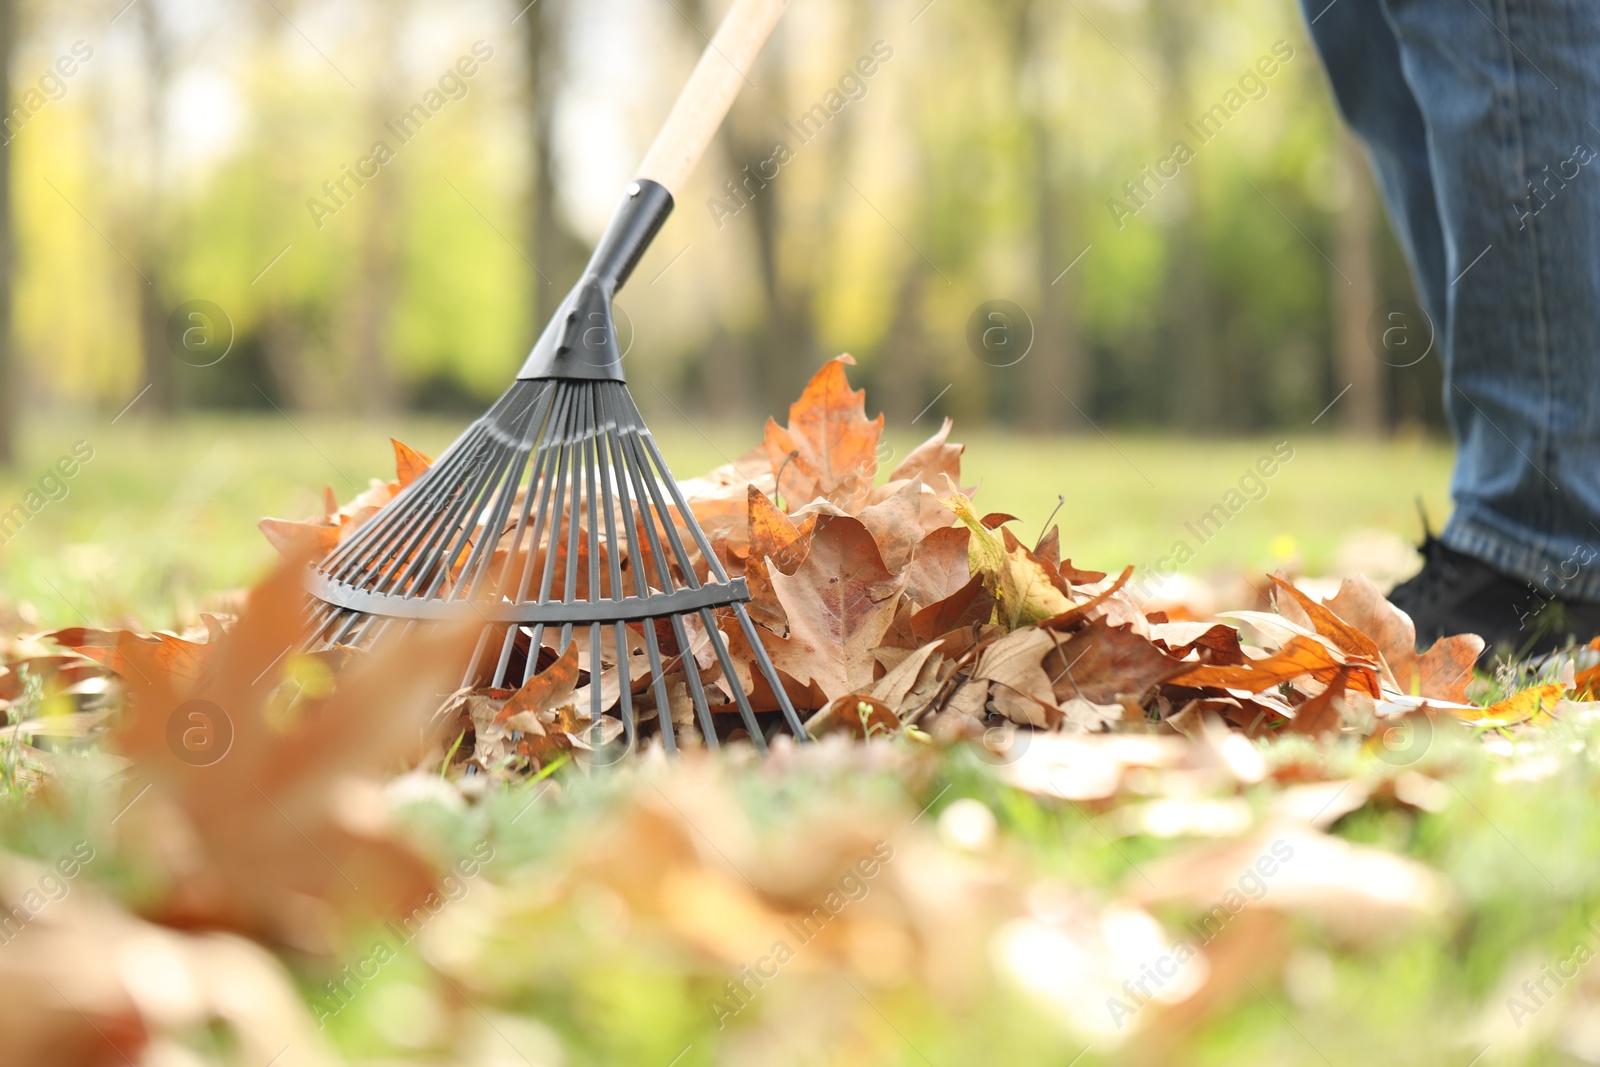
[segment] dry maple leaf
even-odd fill
[[[1325,683],[1331,682],[1347,665],[1336,649],[1325,643],[1303,635],[1295,635],[1276,653],[1238,665],[1197,664],[1168,679],[1169,684],[1202,688],[1210,687],[1241,690],[1257,693],[1293,679],[1307,676]],[[1352,684],[1373,696],[1380,695],[1374,669],[1356,664],[1350,678]]]
[[[1080,698],[1099,705],[1114,704],[1120,695],[1139,700],[1154,686],[1185,670],[1184,664],[1126,626],[1112,626],[1103,618],[1097,618],[1058,647],[1051,647],[1042,667],[1052,676],[1055,698],[1059,702]]]
[[[965,445],[948,443],[948,436],[953,426],[952,419],[945,418],[938,432],[914,449],[889,475],[890,483],[918,478],[928,485],[941,484],[941,479],[946,478],[959,486],[960,476],[960,459],[965,449]]]
[[[1401,693],[1457,703],[1468,703],[1466,689],[1473,676],[1473,669],[1484,648],[1484,640],[1476,635],[1464,634],[1441,637],[1425,654],[1417,655],[1415,627],[1410,617],[1391,603],[1362,575],[1343,580],[1336,597],[1324,602],[1327,608],[1371,638],[1387,663]]]
[[[411,636],[379,651],[348,669],[330,698],[309,701],[287,722],[268,721],[269,701],[303,628],[303,561],[286,563],[251,593],[241,617],[219,642],[203,678],[125,676],[126,715],[113,736],[116,747],[130,759],[126,816],[119,827],[158,863],[165,886],[149,910],[169,925],[232,929],[316,951],[329,950],[332,925],[341,913],[396,915],[408,910],[434,887],[434,870],[384,829],[376,776],[422,746],[421,727],[449,676],[468,657],[468,637]]]
[[[791,576],[778,572],[771,574],[772,585],[789,621],[790,633],[785,640],[770,642],[773,663],[801,683],[815,682],[830,700],[870,688],[876,663],[873,654],[892,624],[903,584],[884,565],[873,537],[860,520],[846,516],[821,516],[816,522],[808,555]]]
[[[798,525],[774,505],[765,493],[752,484],[747,493],[749,555],[745,573],[751,595],[749,610],[753,619],[774,630],[782,629],[787,621],[773,591],[768,570],[773,567],[785,574],[792,574],[809,549],[809,539],[815,524],[815,516],[808,516]]]
[[[213,650],[211,645],[188,640],[166,633],[140,634],[125,630],[99,630],[84,628],[69,628],[46,634],[48,638],[102,665],[123,679],[133,678],[148,683],[164,680],[173,685],[197,683],[206,669]]]
[[[854,358],[842,354],[819,370],[790,409],[789,424],[785,429],[769,418],[766,426],[765,448],[785,503],[792,510],[820,496],[839,505],[864,499],[876,476],[878,444],[883,425],[883,415],[869,421],[865,416],[864,391],[852,391],[843,367],[854,364]]]
[[[390,439],[395,455],[398,487],[404,488],[412,483],[431,467],[433,459],[413,449],[396,439]]]

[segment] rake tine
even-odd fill
[[[665,500],[660,491],[659,482],[664,479],[676,489],[670,472],[663,467],[659,474],[652,468],[639,443],[639,439],[648,434],[648,430],[641,432],[636,426],[629,429],[628,442],[634,451],[638,465],[646,474],[646,488],[654,505],[656,516],[669,543],[684,577],[684,582],[690,589],[699,589],[701,584],[694,570],[690,556],[684,546]]]
[[[518,547],[527,528],[536,494],[534,490],[544,482],[544,467],[549,454],[548,428],[565,414],[556,404],[556,390],[552,388],[541,392],[542,404],[533,421],[529,423],[529,440],[535,442],[533,457],[528,467],[529,480],[522,507],[511,540],[511,548],[497,584],[501,595],[511,595],[509,582]]]
[[[744,603],[736,603],[733,607],[747,641],[751,644],[760,671],[768,681],[774,693],[785,721],[797,740],[803,743],[812,739],[801,724],[797,714],[757,633]]]
[[[681,652],[680,659],[683,665],[692,700],[701,729],[703,739],[709,748],[720,748],[707,697],[704,690],[697,663],[687,636],[687,630],[681,615],[672,615],[670,622]]]
[[[393,510],[382,511],[365,523],[323,560],[322,567],[347,579],[354,576],[345,565],[354,563],[356,571],[370,568],[370,555],[376,541],[414,514],[426,515],[427,509],[410,510],[419,498],[425,497],[432,488],[417,482],[402,490],[391,503]],[[435,465],[441,475],[452,474],[461,466],[475,441],[478,426],[475,422],[450,448]]]
[[[619,711],[624,725],[626,750],[632,751],[637,743],[637,726],[632,702],[630,669],[631,653],[626,643],[627,629],[625,624],[619,621],[614,624],[614,638],[619,650],[617,664],[619,691]]]
[[[524,470],[532,454],[541,406],[534,411],[534,417],[524,424],[518,436],[512,464],[501,482],[499,497],[486,525],[484,534],[463,570],[463,575],[471,574],[470,583],[458,583],[456,591],[462,594],[460,599],[475,599],[493,568],[493,547],[500,539],[499,531],[503,529],[521,482]],[[522,519],[519,518],[512,540],[513,547],[521,529]]]
[[[700,613],[702,624],[707,628],[708,638],[713,648],[724,677],[727,681],[753,744],[761,752],[765,753],[767,746],[751,705],[736,672],[730,655],[725,646],[723,635],[717,627],[710,608],[701,608]]]
[[[479,527],[478,520],[493,497],[495,490],[501,486],[503,473],[509,466],[516,448],[496,437],[491,462],[486,475],[466,493],[461,495],[459,512],[452,520],[453,531],[446,537],[447,550],[432,569],[432,576],[418,572],[416,582],[428,581],[422,595],[430,599],[438,596],[440,588],[449,577],[455,563],[466,549]],[[495,536],[494,531],[486,525],[480,538],[485,541]]]
[[[550,391],[553,409],[541,429],[540,449],[541,459],[526,494],[525,511],[535,495],[535,485],[539,500],[519,582],[514,597],[516,601],[525,601],[528,597],[540,541],[544,537],[548,514],[547,509],[552,486],[551,473],[559,452],[559,433],[569,414],[570,392],[553,386]],[[524,671],[523,684],[530,678],[536,666],[543,629],[542,625],[530,633],[531,641],[530,655]],[[497,670],[503,675],[519,628],[513,626],[508,632]],[[515,556],[515,545],[512,557],[507,560],[506,578]]]
[[[571,604],[576,598],[577,570],[582,511],[581,506],[582,497],[579,473],[581,468],[584,483],[588,481],[589,473],[587,466],[582,426],[583,422],[583,397],[579,396],[573,436],[567,445],[571,466],[570,496],[566,514],[566,533],[567,553],[562,602]],[[563,624],[561,632],[561,646],[564,650],[572,640],[573,625],[569,622]]]
[[[657,717],[662,733],[664,749],[670,754],[677,751],[674,728],[671,717],[671,709],[665,682],[663,662],[656,633],[656,619],[650,618],[644,621],[644,632],[647,649],[647,655],[652,674],[652,682],[657,704]]]
[[[393,514],[381,515],[364,525],[324,567],[348,582],[371,578],[374,586],[379,584],[380,572],[391,563],[391,555],[397,560],[404,560],[404,547],[420,534],[420,529],[436,521],[440,502],[455,491],[452,487],[478,452],[482,436],[481,420],[464,435],[459,448],[452,448],[448,460],[435,474],[433,469],[402,493],[411,492],[411,499],[396,498]]]

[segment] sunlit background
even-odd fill
[[[631,387],[680,474],[694,474],[749,448],[825,358],[846,350],[894,438],[908,444],[951,416],[994,506],[1040,524],[1063,496],[1064,541],[1102,566],[1149,562],[1267,446],[1290,439],[1304,458],[1195,568],[1301,561],[1326,570],[1357,526],[1415,535],[1414,496],[1445,509],[1437,352],[1408,367],[1373,339],[1381,310],[1412,292],[1362,159],[1337,121],[1298,6],[1286,0],[1184,4],[1115,0],[795,0],[708,156],[620,299]],[[192,0],[12,1],[9,67],[13,319],[0,427],[2,511],[80,439],[96,451],[69,489],[0,549],[7,591],[51,616],[97,615],[157,595],[175,605],[246,577],[271,555],[251,527],[260,513],[316,511],[324,482],[346,498],[383,470],[388,436],[437,450],[505,385],[579,269],[725,5],[711,0],[501,0],[196,3]]]

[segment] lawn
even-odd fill
[[[530,776],[453,773],[449,748],[377,787],[404,695],[381,688],[350,697],[357,725],[305,713],[326,680],[309,659],[285,666],[284,702],[249,682],[231,714],[252,735],[227,764],[190,763],[166,723],[122,764],[65,723],[72,708],[99,724],[105,686],[17,680],[0,746],[0,902],[38,885],[18,936],[0,921],[0,994],[0,1026],[141,1046],[123,1014],[78,1006],[158,959],[165,985],[140,989],[139,1017],[161,1020],[161,1037],[139,1063],[507,1067],[1062,1064],[1470,1065],[1600,1063],[1600,868],[1595,867],[1600,705],[1568,701],[1490,726],[1441,715],[1408,719],[1403,744],[1353,711],[1342,735],[1258,737],[1202,723],[1188,737],[1138,716],[1113,734],[1032,734],[1000,753],[908,728],[864,744],[837,733],[802,748],[782,740],[765,762],[744,745],[667,760],[656,750],[601,771],[572,749]],[[387,433],[354,421],[254,416],[101,425],[67,418],[36,422],[25,459],[0,485],[0,502],[55,495],[4,547],[3,593],[42,625],[125,620],[141,629],[187,618],[271,564],[255,518],[315,512],[324,483],[344,499],[390,468]],[[1188,571],[1200,578],[1282,566],[1336,573],[1364,557],[1395,568],[1394,535],[1414,533],[1413,494],[1443,519],[1448,450],[1428,441],[1357,444],[1329,436],[1205,442],[1128,437],[1031,438],[969,434],[963,480],[981,482],[980,507],[1014,513],[1027,540],[1058,506],[1065,551],[1085,566],[1150,564],[1181,538],[1203,542]],[[417,910],[380,924],[366,896],[402,880],[378,853],[355,850],[348,872],[317,843],[386,832],[448,872]],[[752,445],[752,432],[663,419],[656,431],[679,474],[701,473]],[[449,442],[453,423],[405,419],[393,433],[426,452]],[[1480,698],[1553,681],[1561,667],[1476,684]],[[204,858],[251,874],[232,883],[205,882]],[[300,806],[281,808],[253,774],[281,796],[308,781]],[[890,434],[885,467],[914,446],[913,435]],[[413,659],[369,685],[425,669]],[[0,1043],[0,1067],[30,1062]],[[1362,531],[1389,531],[1387,556]],[[1220,501],[1227,519],[1195,532]]]
[[[54,499],[0,547],[0,598],[29,604],[42,625],[124,622],[171,626],[214,604],[219,593],[259,578],[274,556],[254,525],[261,516],[303,517],[319,511],[323,485],[348,500],[373,477],[392,477],[391,435],[433,455],[449,443],[465,420],[404,418],[369,422],[271,414],[206,415],[165,422],[143,420],[134,412],[115,423],[63,415],[35,419],[24,430],[24,453],[12,470],[0,472],[0,512],[23,499],[80,440],[94,452]],[[958,425],[952,437],[967,443],[963,476],[980,485],[979,508],[1014,514],[1022,539],[1031,542],[1059,502],[1063,551],[1081,565],[1116,571],[1130,563],[1151,567],[1182,538],[1197,550],[1183,573],[1202,578],[1260,573],[1287,565],[1315,575],[1361,566],[1382,583],[1408,562],[1392,541],[1418,537],[1415,499],[1421,496],[1435,524],[1447,515],[1448,446],[1422,438],[1360,443],[1309,431],[1256,440],[1203,441],[1129,436],[1025,437],[984,430],[964,435]],[[742,454],[759,441],[757,428],[690,421],[670,410],[651,424],[675,473],[687,478]],[[919,436],[890,425],[881,455],[888,468],[917,444]],[[1220,527],[1194,525],[1232,490],[1244,504]],[[1257,462],[1276,447],[1293,455],[1267,478],[1255,476]],[[1361,530],[1388,533],[1363,553]],[[1220,583],[1222,600],[1238,586]]]

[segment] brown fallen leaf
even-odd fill
[[[1338,672],[1322,693],[1300,704],[1295,710],[1295,714],[1289,725],[1290,732],[1306,736],[1319,737],[1339,732],[1342,725],[1339,704],[1345,690],[1349,672],[1349,667]]]
[[[316,952],[329,952],[340,915],[402,915],[431,891],[436,881],[433,868],[383,827],[375,777],[424,744],[421,728],[445,682],[467,659],[475,633],[449,637],[417,635],[358,660],[328,697],[307,700],[281,721],[270,719],[284,666],[302,629],[304,559],[286,563],[250,594],[244,611],[213,652],[210,668],[199,681],[171,672],[124,677],[128,709],[114,736],[115,747],[128,758],[126,813],[118,827],[159,870],[148,912],[171,926],[234,930]]]
[[[843,367],[856,361],[844,354],[825,364],[806,386],[800,398],[791,406],[788,427],[781,427],[771,418],[766,425],[765,448],[786,506],[792,510],[819,497],[842,504],[865,496],[876,476],[878,444],[883,424],[883,415],[870,422],[865,416],[864,391],[852,391]]]
[[[952,419],[945,418],[939,430],[927,440],[913,449],[889,475],[890,482],[920,478],[923,483],[929,485],[943,484],[944,477],[959,485],[960,480],[960,459],[965,449],[965,445],[948,443],[948,436],[953,426]]]
[[[1373,640],[1364,633],[1347,623],[1328,607],[1318,603],[1302,592],[1291,583],[1276,575],[1271,575],[1271,579],[1278,591],[1291,597],[1305,613],[1317,633],[1330,640],[1348,656],[1364,659],[1380,669],[1382,680],[1396,685],[1385,658]]]
[[[935,605],[961,590],[972,577],[969,561],[968,544],[971,536],[969,531],[960,527],[948,527],[927,535],[916,544],[911,559],[905,568],[906,582],[906,597],[921,607]]]
[[[413,449],[396,439],[391,439],[395,457],[398,488],[405,488],[426,472],[433,462],[431,458]]]
[[[177,685],[196,684],[205,672],[214,650],[211,646],[164,633],[140,634],[125,630],[97,630],[85,628],[68,628],[45,635],[57,643],[101,664],[121,678],[151,684],[162,681]]]
[[[1323,643],[1305,636],[1295,636],[1276,653],[1238,665],[1192,665],[1167,680],[1173,685],[1233,689],[1257,693],[1286,681],[1301,677],[1310,677],[1325,683],[1330,682],[1346,665],[1335,650]],[[1359,665],[1350,665],[1354,668],[1350,677],[1364,691],[1373,696],[1380,695],[1374,668]]]
[[[579,647],[573,642],[555,664],[533,676],[509,697],[496,715],[496,720],[503,722],[520,713],[532,713],[536,715],[549,709],[570,703],[579,681]]]
[[[745,573],[751,596],[749,611],[756,621],[774,630],[782,630],[788,623],[772,589],[770,569],[774,567],[785,574],[792,574],[809,549],[810,536],[815,524],[815,516],[808,516],[798,525],[775,506],[765,493],[752,484],[747,491],[748,556]]]
[[[1160,649],[1149,639],[1135,633],[1128,627],[1110,626],[1104,618],[1095,618],[1081,631],[1048,652],[1042,666],[1052,679],[1055,699],[1062,703],[1078,697],[1098,705],[1115,704],[1121,695],[1141,700],[1151,687],[1186,669],[1183,663]]]
[[[28,901],[39,896],[40,879],[62,881],[50,868],[0,852],[0,913],[8,918],[0,966],[0,1067],[113,1067],[158,1062],[157,1046],[171,1047],[206,1027],[224,1031],[241,1062],[266,1063],[274,1059],[284,1067],[331,1067],[341,1061],[320,1034],[287,972],[266,950],[236,936],[214,932],[187,934],[158,927],[129,915],[80,874],[69,892],[43,906]],[[74,864],[96,854],[85,841],[76,848]],[[18,928],[16,915],[28,916]]]
[[[871,653],[882,641],[894,619],[904,580],[894,577],[884,565],[874,540],[860,519],[826,515],[817,519],[808,555],[791,576],[773,572],[771,578],[777,598],[790,622],[789,637],[771,643],[770,652],[774,665],[803,683],[814,681],[830,699],[871,688],[876,661]]]
[[[921,503],[924,492],[923,483],[919,477],[906,482],[902,487],[882,501],[860,510],[857,515],[873,536],[885,565],[893,574],[903,570],[923,537],[920,525]]]
[[[1324,604],[1340,618],[1370,637],[1388,665],[1400,693],[1456,703],[1467,703],[1466,687],[1473,677],[1473,669],[1484,648],[1483,639],[1471,633],[1441,637],[1424,655],[1417,655],[1415,628],[1409,616],[1389,602],[1363,575],[1344,579],[1336,596]]]
[[[1047,654],[1056,650],[1056,642],[1048,632],[1031,627],[1013,631],[987,647],[980,654],[971,676],[972,680],[992,682],[1006,691],[991,695],[999,712],[1014,721],[1038,727],[1052,727],[1060,715],[1052,715],[1057,701],[1051,678],[1044,665]]]

